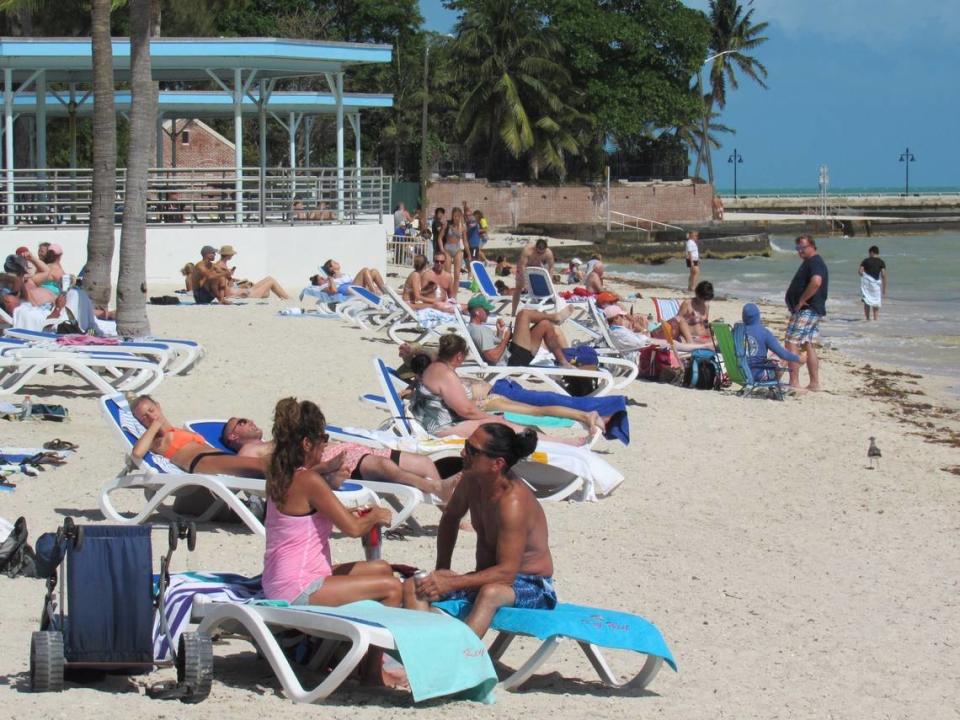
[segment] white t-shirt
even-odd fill
[[[699,261],[699,249],[697,244],[695,240],[691,239],[687,239],[686,244],[686,252],[688,255],[688,259],[694,262]]]
[[[624,358],[633,362],[637,362],[639,358],[639,351],[643,348],[650,344],[650,338],[646,335],[637,333],[622,325],[610,325],[611,337],[617,348],[621,353]]]

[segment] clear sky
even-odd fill
[[[816,191],[819,164],[829,166],[831,187],[903,187],[905,165],[898,160],[907,146],[916,159],[910,166],[910,187],[960,186],[960,1],[944,0],[755,0],[755,21],[768,21],[767,40],[755,53],[768,69],[767,91],[746,79],[737,91],[728,92],[727,108],[720,120],[737,131],[735,135],[723,137],[723,147],[713,155],[718,188],[732,191],[733,167],[727,161],[735,146],[745,160],[738,168],[738,188],[793,188]],[[457,15],[443,8],[441,0],[419,0],[427,28],[448,33]],[[684,0],[689,6],[706,9],[707,0]]]

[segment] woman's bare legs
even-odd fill
[[[459,292],[460,284],[459,286],[463,257],[463,250],[458,250],[452,260],[452,274],[453,280],[451,288],[451,298],[455,300]]]
[[[269,275],[256,283],[246,292],[246,297],[257,299],[268,297],[271,291],[281,299],[289,299],[289,296],[278,282]]]
[[[570,419],[580,424],[590,432],[596,429],[605,430],[605,422],[597,412],[582,411],[562,406],[535,406],[511,400],[502,396],[492,395],[485,400],[482,409],[487,412],[510,412],[541,417],[549,416]]]
[[[342,564],[335,567],[332,575],[327,577],[321,587],[310,596],[309,601],[311,605],[338,606],[361,600],[375,600],[392,607],[400,607],[402,600],[402,583],[394,577],[390,565],[382,560]],[[372,648],[367,654],[361,670],[361,676],[367,683],[384,684],[383,665],[383,652]]]
[[[442,488],[441,482],[435,466],[429,458],[409,453],[402,453],[399,465],[389,458],[371,454],[363,457],[359,465],[361,477],[368,480],[379,480],[412,486],[426,493],[439,494]]]

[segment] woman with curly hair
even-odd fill
[[[349,537],[362,537],[377,525],[388,525],[392,519],[391,510],[377,506],[362,516],[358,510],[349,510],[341,504],[323,477],[310,468],[319,464],[328,438],[323,414],[314,402],[286,398],[279,401],[274,412],[273,436],[275,445],[267,470],[266,546],[262,582],[266,597],[301,604],[337,606],[360,600],[375,600],[394,607],[401,605],[401,584],[393,575],[389,564],[382,561],[357,562],[334,565],[331,558],[330,536],[334,527]]]

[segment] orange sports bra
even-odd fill
[[[167,448],[163,453],[164,457],[171,460],[182,448],[191,443],[198,443],[202,445],[206,444],[205,439],[200,434],[181,428],[174,428],[165,433],[169,438],[169,443]]]

